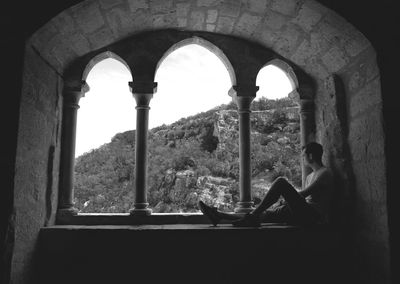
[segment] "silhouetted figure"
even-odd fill
[[[322,162],[323,147],[316,142],[312,142],[303,147],[301,155],[305,165],[311,167],[312,171],[307,177],[303,189],[298,191],[283,177],[277,178],[273,183],[260,204],[251,212],[242,217],[232,214],[220,212],[216,208],[208,206],[203,202],[199,200],[199,208],[210,220],[215,227],[222,219],[231,220],[234,226],[243,227],[259,227],[261,222],[278,223],[287,223],[303,225],[309,225],[321,223],[328,223],[331,199],[333,191],[333,175],[330,169],[324,166]]]

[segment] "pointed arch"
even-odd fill
[[[192,44],[196,44],[201,46],[205,48],[211,52],[215,55],[221,60],[228,72],[232,85],[236,85],[236,75],[233,67],[227,56],[226,56],[222,50],[212,43],[202,38],[197,36],[193,36],[193,37],[183,40],[175,44],[168,49],[161,58],[158,62],[156,69],[156,72],[163,62],[171,53],[180,48]]]
[[[115,53],[110,51],[105,51],[93,57],[87,64],[85,68],[82,73],[82,80],[85,82],[90,72],[96,64],[106,59],[111,58],[116,60],[122,63],[129,71],[132,77],[132,73],[131,70],[129,66],[125,61],[125,60]]]

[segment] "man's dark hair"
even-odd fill
[[[311,142],[302,148],[304,149],[306,154],[312,154],[314,160],[321,162],[322,159],[323,149],[322,145],[318,143],[314,142]]]

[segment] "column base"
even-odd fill
[[[150,204],[146,203],[136,203],[135,205],[134,203],[134,208],[130,210],[130,215],[133,216],[147,216],[151,215],[152,211],[151,209],[147,207]]]
[[[72,216],[76,216],[78,214],[79,210],[73,207],[69,207],[71,208],[66,208],[58,209],[57,212],[57,217],[59,218],[63,218]]]
[[[255,208],[253,207],[254,203],[255,202],[250,201],[248,202],[239,202],[238,201],[237,206],[234,210],[235,213],[248,213],[252,212]]]

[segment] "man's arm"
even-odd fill
[[[326,170],[320,174],[311,184],[302,190],[299,191],[299,194],[305,198],[306,197],[320,190],[326,186],[327,179],[329,183],[330,181],[330,175],[328,170]]]

